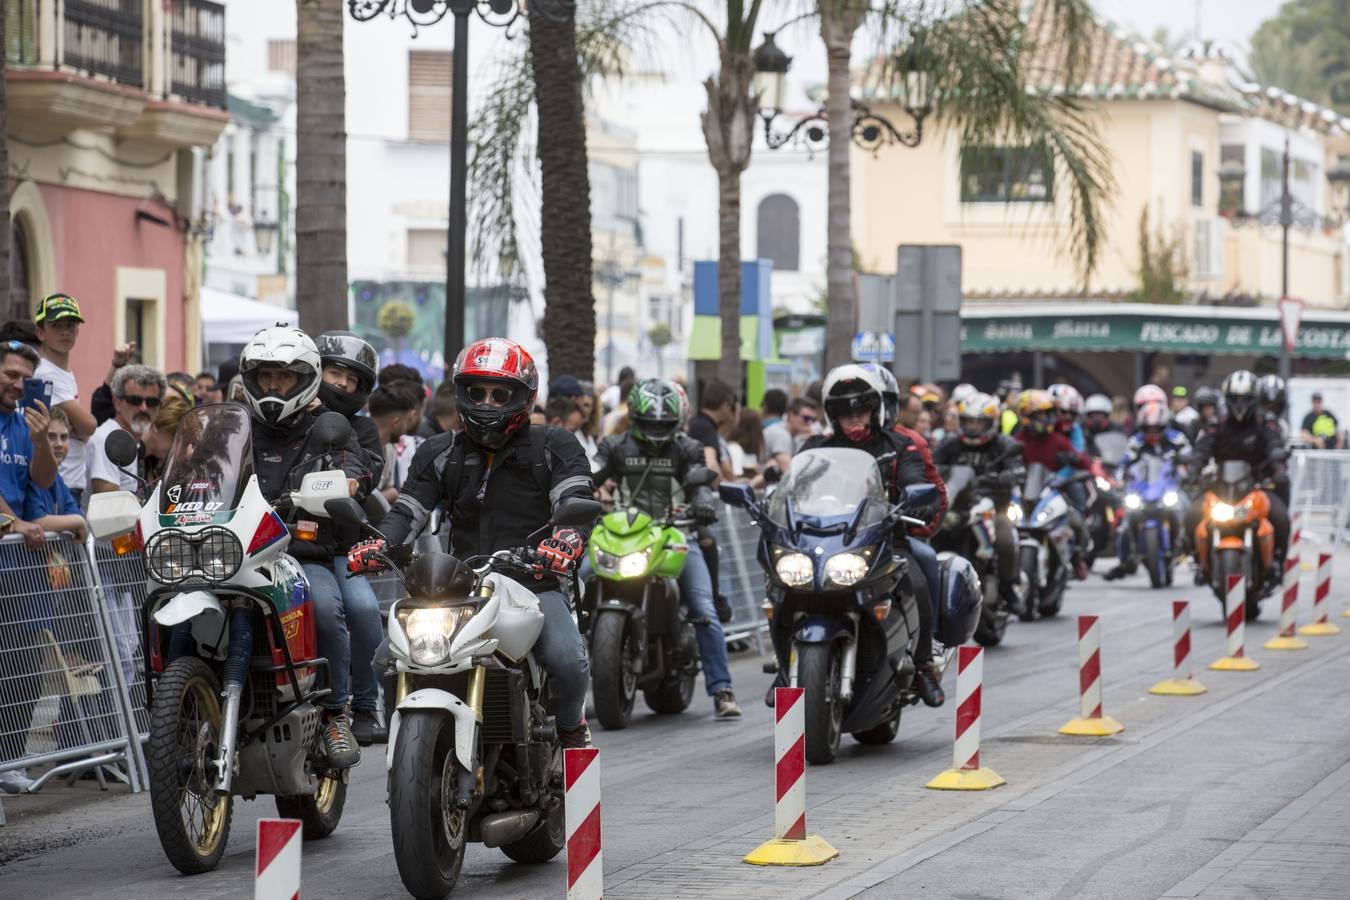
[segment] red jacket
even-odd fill
[[[921,528],[915,527],[911,533],[917,536],[927,538],[935,533],[943,518],[948,507],[949,499],[945,482],[934,462],[927,440],[920,434],[897,423],[892,429],[910,442],[906,450],[917,451],[922,460],[927,481],[938,488],[940,499],[937,511],[928,526]]]
[[[1089,458],[1075,449],[1070,439],[1061,432],[1054,431],[1042,436],[1032,435],[1028,429],[1021,429],[1015,437],[1023,446],[1023,456],[1025,464],[1041,463],[1053,472],[1067,465],[1082,469],[1088,469],[1092,466]],[[1067,454],[1062,462],[1060,454]]]

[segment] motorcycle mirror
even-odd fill
[[[369,524],[377,527],[391,508],[389,503],[382,493],[374,491],[365,498],[362,506]]]
[[[696,488],[711,485],[717,478],[717,473],[705,466],[698,466],[690,469],[686,476],[684,484],[685,488]]]
[[[324,510],[333,521],[350,526],[358,527],[366,523],[366,516],[361,506],[354,498],[348,497],[325,500],[324,505]]]
[[[931,505],[937,502],[939,497],[938,489],[935,485],[924,483],[926,484],[912,484],[905,487],[900,503],[901,509],[912,509]]]
[[[312,441],[329,450],[336,450],[346,445],[352,434],[351,426],[346,417],[337,412],[329,411],[319,416],[312,427],[310,435]]]
[[[754,504],[754,491],[749,485],[737,483],[724,483],[719,485],[718,493],[721,500],[729,505],[751,510]]]
[[[554,511],[550,521],[550,525],[574,526],[583,526],[591,523],[599,516],[603,508],[599,501],[587,498],[572,498],[562,502]]]
[[[134,464],[137,460],[138,454],[138,442],[129,432],[118,429],[111,432],[107,437],[104,448],[107,458],[117,466],[121,468]]]

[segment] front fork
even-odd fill
[[[248,672],[253,640],[251,610],[246,607],[236,607],[229,612],[229,648],[223,671],[223,686],[224,704],[222,726],[215,763],[216,779],[214,788],[217,793],[227,796],[231,791],[234,753],[243,688]]]

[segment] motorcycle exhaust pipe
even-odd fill
[[[498,847],[519,840],[539,821],[540,813],[536,808],[526,810],[514,810],[485,814],[479,822],[479,829],[483,844],[488,847]]]

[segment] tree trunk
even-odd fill
[[[296,300],[300,328],[313,335],[348,326],[348,312],[345,93],[343,45],[343,5],[333,0],[299,0],[297,10],[297,199],[295,213],[296,241]]]
[[[720,329],[720,355],[717,368],[717,378],[740,393],[742,386],[741,342],[740,331],[742,282],[741,273],[741,241],[740,228],[741,202],[740,169],[728,167],[718,172],[719,207],[718,212],[719,232],[718,281]]]
[[[577,56],[575,20],[571,14],[563,23],[556,22],[532,4],[529,35],[538,117],[538,150],[542,179],[541,204],[541,243],[545,280],[544,341],[551,378],[568,373],[582,380],[591,380],[594,372],[596,333],[588,163],[581,74]]]
[[[10,203],[7,133],[7,111],[5,89],[5,68],[8,56],[8,37],[5,20],[7,16],[0,10],[0,309],[5,310],[5,317],[29,317],[32,311],[26,308],[21,310],[12,308],[10,293],[10,238],[11,226],[9,209]]]
[[[856,320],[853,263],[851,248],[850,154],[853,116],[850,97],[850,65],[852,40],[862,18],[853,0],[823,0],[819,5],[821,34],[826,46],[828,63],[828,88],[827,111],[829,123],[827,231],[827,323],[826,366],[831,368],[852,362],[851,346]]]

